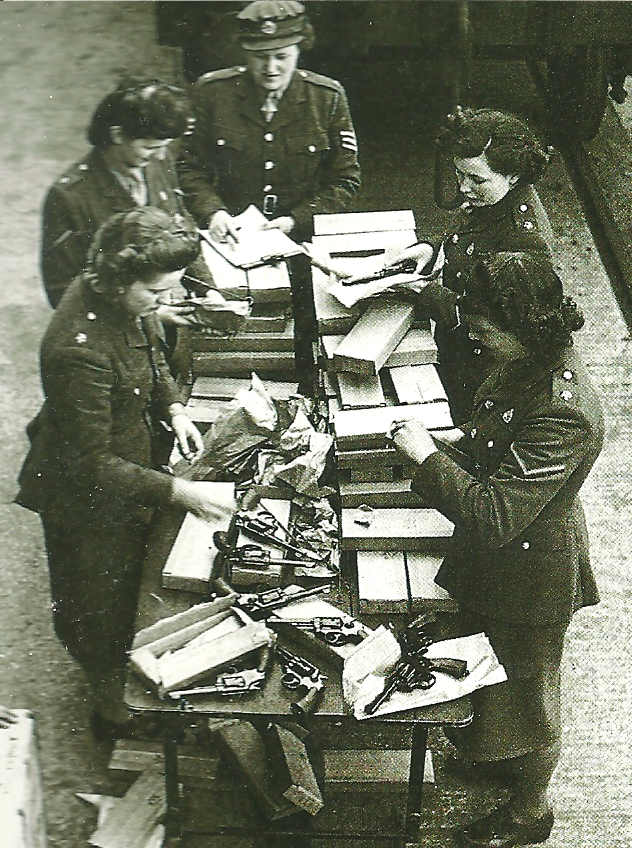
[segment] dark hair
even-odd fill
[[[155,79],[129,79],[121,82],[117,89],[107,95],[95,109],[87,134],[89,142],[97,148],[106,147],[112,143],[110,127],[119,125],[123,133],[130,139],[147,138],[158,139],[177,138],[184,134],[188,127],[191,115],[191,111],[183,90]]]
[[[448,117],[448,123],[437,140],[439,147],[449,154],[457,158],[474,158],[484,154],[492,170],[505,176],[518,176],[522,183],[535,183],[540,176],[550,157],[549,151],[543,147],[533,130],[522,120],[514,115],[490,109],[463,109],[458,106],[456,112]]]
[[[103,288],[111,294],[129,287],[137,280],[148,281],[158,275],[172,272],[184,268],[194,261],[200,250],[198,233],[191,219],[179,214],[171,214],[154,207],[140,207],[128,212],[118,213],[109,218],[97,231],[88,254],[87,274],[96,278]]]
[[[581,310],[571,298],[564,295],[562,283],[545,253],[502,252],[480,261],[473,270],[470,288],[461,301],[465,314],[483,314],[503,330],[512,332],[527,349],[543,359],[549,358],[571,343],[571,334],[583,326],[584,320]]]

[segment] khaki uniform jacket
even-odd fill
[[[468,278],[477,262],[483,258],[501,251],[541,252],[550,255],[551,231],[547,216],[533,187],[528,185],[515,187],[498,203],[491,206],[466,208],[460,211],[453,229],[447,232],[444,238],[445,265],[443,271],[443,285],[457,294],[467,292]],[[449,398],[454,421],[461,424],[469,419],[475,393],[493,367],[493,361],[488,353],[469,338],[464,327],[452,328],[455,323],[452,317],[447,325],[443,322],[437,328],[436,339],[439,350],[441,376]]]
[[[201,227],[206,227],[213,213],[224,208],[233,216],[253,204],[271,217],[290,215],[296,220],[297,230],[293,237],[310,235],[313,214],[341,212],[360,188],[360,170],[355,133],[344,89],[338,81],[304,70],[297,70],[278,104],[278,110],[268,124],[261,110],[263,99],[246,68],[240,66],[204,74],[196,83],[194,98],[197,119],[194,131],[184,142],[178,167],[181,184],[185,191],[187,206]]]
[[[586,526],[578,492],[602,448],[604,429],[600,402],[586,372],[572,348],[568,348],[551,369],[523,361],[493,372],[476,395],[473,417],[458,460],[441,450],[427,458],[414,477],[413,488],[427,504],[436,508],[456,524],[453,538],[436,580],[466,607],[492,618],[537,627],[568,622],[576,608],[598,602],[598,593],[590,566]]]
[[[87,254],[96,230],[115,213],[130,211],[136,207],[136,202],[116,177],[107,167],[100,151],[95,148],[86,158],[76,163],[61,175],[49,191],[44,204],[41,258],[41,267],[44,286],[51,306],[56,307],[67,287],[84,270]],[[147,203],[171,213],[184,212],[183,194],[178,185],[174,162],[167,151],[164,159],[152,157],[144,170],[148,193]]]
[[[181,399],[166,366],[160,338],[162,327],[155,315],[150,319],[156,351],[152,352],[141,326],[106,303],[90,289],[83,278],[75,279],[53,316],[43,340],[41,352],[41,374],[46,403],[28,429],[32,445],[20,476],[20,490],[16,501],[63,526],[87,526],[103,513],[121,520],[147,521],[153,507],[171,498],[172,478],[158,471],[157,451],[160,439],[160,418],[168,420],[168,407]]]

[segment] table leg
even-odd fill
[[[181,836],[181,802],[178,771],[177,741],[171,733],[165,732],[163,743],[165,775],[166,810],[165,822],[166,840],[177,839]]]
[[[420,826],[422,795],[424,776],[425,758],[428,736],[428,727],[423,724],[415,724],[412,733],[411,755],[405,827],[405,836],[407,841],[413,842],[418,840]]]

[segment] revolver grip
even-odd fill
[[[467,663],[465,660],[450,658],[431,659],[432,669],[448,675],[458,680],[463,679],[468,673]]]
[[[291,712],[296,715],[303,715],[315,712],[322,697],[324,690],[324,685],[315,684],[308,688],[306,694],[299,700],[291,703],[290,708]]]

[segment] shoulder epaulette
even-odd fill
[[[208,72],[204,74],[198,79],[197,83],[206,83],[215,81],[228,79],[240,76],[246,72],[247,68],[244,66],[234,66],[229,68],[220,69]]]
[[[82,160],[69,167],[64,173],[59,176],[55,183],[56,186],[68,187],[81,182],[89,171],[90,167],[87,162]]]
[[[300,69],[298,73],[305,81],[318,85],[329,88],[336,91],[340,91],[342,87],[341,83],[336,80],[320,74],[307,70]]]

